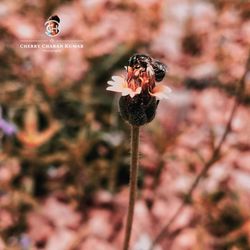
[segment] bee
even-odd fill
[[[129,59],[129,66],[133,68],[138,69],[141,67],[145,68],[146,69],[148,65],[150,65],[152,62],[152,58],[146,55],[140,54],[136,54],[132,56]]]
[[[133,68],[134,69],[140,69],[140,67],[143,71],[147,71],[150,75],[154,74],[155,75],[155,79],[157,82],[162,81],[167,71],[167,69],[166,65],[146,55],[142,54],[135,54],[129,58],[129,66]]]
[[[155,78],[157,82],[158,82],[162,81],[165,76],[167,72],[167,68],[165,64],[161,63],[160,61],[154,60],[152,64],[153,69],[155,74]]]

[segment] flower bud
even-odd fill
[[[128,95],[129,96],[122,96],[119,101],[119,105],[121,117],[132,125],[135,126],[141,126],[152,121],[154,119],[159,101],[155,97],[149,96],[145,98],[140,95],[136,95],[136,96],[132,98]]]

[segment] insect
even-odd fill
[[[157,82],[161,81],[164,77],[167,71],[167,69],[166,65],[165,65],[159,61],[155,60],[152,58],[146,55],[142,54],[135,54],[129,58],[129,66],[133,68],[134,69],[138,69],[143,68],[141,69],[145,70],[150,73],[153,69],[154,76],[155,74],[155,79]]]

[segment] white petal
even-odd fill
[[[111,85],[106,88],[106,90],[107,90],[115,92],[118,92],[122,94],[122,96],[126,96],[129,95],[133,98],[136,95],[141,93],[141,87],[139,87],[134,91],[128,87],[128,85],[125,77],[117,76],[112,76],[112,80],[110,81],[108,81],[108,85]],[[128,70],[128,67],[127,68]]]
[[[121,84],[126,80],[122,77],[120,76],[112,76],[112,78],[116,83]]]
[[[135,92],[136,94],[140,94],[142,89],[141,87],[138,87]]]
[[[130,92],[130,94],[129,94],[132,99],[136,94],[135,93],[135,92]]]
[[[114,86],[110,86],[105,89],[107,90],[116,92],[120,92],[124,91],[120,88]]]
[[[122,94],[122,96],[126,96],[130,94],[130,89],[126,88],[127,89],[123,89]]]
[[[127,88],[123,88],[115,86],[110,86],[105,89],[107,90],[120,93],[123,95],[121,96],[126,96],[130,94],[131,93],[131,89]]]
[[[112,86],[116,85],[116,82],[112,81],[108,81],[107,83],[108,85],[112,85]]]
[[[141,89],[143,88],[139,87],[134,91],[132,89],[128,89],[130,90],[129,96],[130,95],[132,99],[135,95],[136,95],[141,93]]]

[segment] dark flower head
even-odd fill
[[[112,77],[112,81],[108,81],[109,87],[107,87],[107,90],[116,92],[120,92],[122,95],[119,102],[121,115],[126,120],[132,125],[139,126],[149,122],[154,118],[159,99],[167,99],[171,90],[170,88],[161,84],[156,85],[156,81],[162,80],[165,75],[166,70],[166,66],[158,61],[156,61],[148,56],[144,55],[133,55],[129,60],[129,66],[125,67],[127,73],[126,77],[114,76]]]

